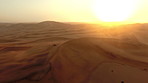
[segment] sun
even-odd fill
[[[93,4],[93,11],[99,20],[103,21],[104,22],[119,22],[127,20],[131,15],[132,17],[132,15],[136,9],[138,1],[136,0],[95,0]]]

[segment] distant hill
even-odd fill
[[[41,27],[64,27],[62,28],[67,27],[71,27],[71,24],[59,22],[51,21],[44,21],[39,23],[38,23],[34,26]]]
[[[0,42],[5,41],[11,41],[13,40],[15,42],[25,42],[29,40],[30,42],[34,41],[43,40],[48,40],[57,38],[58,39],[69,39],[87,37],[91,37],[114,38],[118,38],[126,40],[132,40],[136,41],[137,39],[144,43],[148,41],[147,30],[148,32],[148,23],[138,24],[130,24],[119,26],[112,27],[112,28],[99,25],[100,24],[95,24],[79,23],[81,24],[74,23],[74,24],[62,22],[50,21],[42,21],[44,22],[34,23],[0,23]]]
[[[59,28],[72,27],[71,24],[66,23],[68,24],[59,22],[51,21],[42,21],[44,22],[36,23],[18,23],[12,24],[14,23],[0,23],[0,28],[16,28],[14,29],[19,28],[23,28],[21,29],[26,28],[24,29],[29,28],[48,28],[46,27],[51,28],[56,28],[54,27]]]
[[[44,21],[37,24],[66,24],[64,23],[54,21]]]

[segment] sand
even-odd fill
[[[146,83],[148,82],[147,78],[148,74],[147,70],[148,66],[147,62],[148,58],[144,56],[140,55],[135,55],[135,51],[136,53],[138,48],[140,50],[144,49],[147,49],[148,51],[148,47],[146,46],[133,44],[132,42],[126,42],[118,40],[110,39],[106,39],[88,38],[84,38],[82,39],[78,39],[70,41],[66,43],[61,46],[60,47],[51,62],[53,66],[53,70],[55,79],[60,83],[99,83],[97,82],[106,83],[121,83],[122,80],[126,83]],[[146,52],[145,50],[145,54],[148,54],[147,50]],[[126,47],[127,44],[131,44],[127,46]],[[113,71],[115,72],[110,72]]]
[[[77,39],[66,42],[62,44],[56,45],[40,46],[33,48],[32,48],[25,52],[20,56],[13,56],[14,59],[12,60],[11,64],[5,64],[1,65],[0,82],[3,83],[8,82],[29,83],[48,83],[46,82],[53,83],[99,83],[97,82],[106,83],[122,83],[124,80],[124,83],[146,83],[148,82],[147,78],[148,74],[147,68],[148,69],[148,63],[147,57],[143,55],[138,55],[137,50],[145,50],[144,53],[145,55],[148,54],[147,49],[148,51],[148,46],[144,44],[139,43],[135,44],[131,42],[126,42],[119,40],[115,39],[99,38],[80,38],[82,39]],[[7,63],[5,62],[1,60],[1,63]],[[136,53],[137,55],[134,54]]]
[[[44,22],[36,24],[24,24],[26,25],[19,24],[7,25],[7,27],[8,33],[1,33],[0,36],[5,36],[1,38],[0,45],[0,83],[148,83],[148,78],[147,80],[148,74],[148,47],[147,42],[146,35],[144,36],[141,29],[137,28],[136,30],[131,27],[124,29],[123,28],[119,29],[110,29],[106,30],[102,29],[98,29],[103,33],[95,34],[93,33],[97,31],[96,27],[92,27],[92,25],[72,25],[54,22],[47,23],[48,22]],[[23,30],[18,34],[12,34],[11,30],[15,28],[8,29],[8,28],[16,26],[22,27],[27,27],[23,32]],[[32,27],[32,31],[36,26],[43,27],[42,29],[36,29],[35,32],[31,32],[29,27]],[[94,28],[90,32],[84,31],[83,32],[84,27],[90,27]],[[66,32],[56,26],[60,27],[64,27],[69,32]],[[83,28],[73,28],[78,26]],[[50,25],[51,29],[46,27]],[[16,32],[20,28],[16,28]],[[10,38],[13,37],[13,42]],[[144,29],[144,35],[146,32]],[[48,31],[52,33],[48,34]],[[60,36],[54,36],[58,34]],[[41,34],[34,35],[38,33]],[[53,33],[52,35],[49,34]],[[74,26],[72,27],[69,26]],[[52,23],[52,27],[51,24]]]

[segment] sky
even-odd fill
[[[0,0],[0,22],[36,22],[47,21],[47,20],[51,21],[68,22],[100,22],[100,21],[97,17],[93,11],[92,6],[94,4],[93,0]],[[126,21],[127,22],[141,23],[145,22],[144,23],[148,22],[148,0],[138,0],[140,1],[138,6],[136,10]]]

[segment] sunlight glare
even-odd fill
[[[93,4],[93,10],[98,19],[104,22],[118,22],[127,20],[131,15],[132,17],[132,15],[135,11],[137,7],[138,1],[139,0],[95,0]]]

